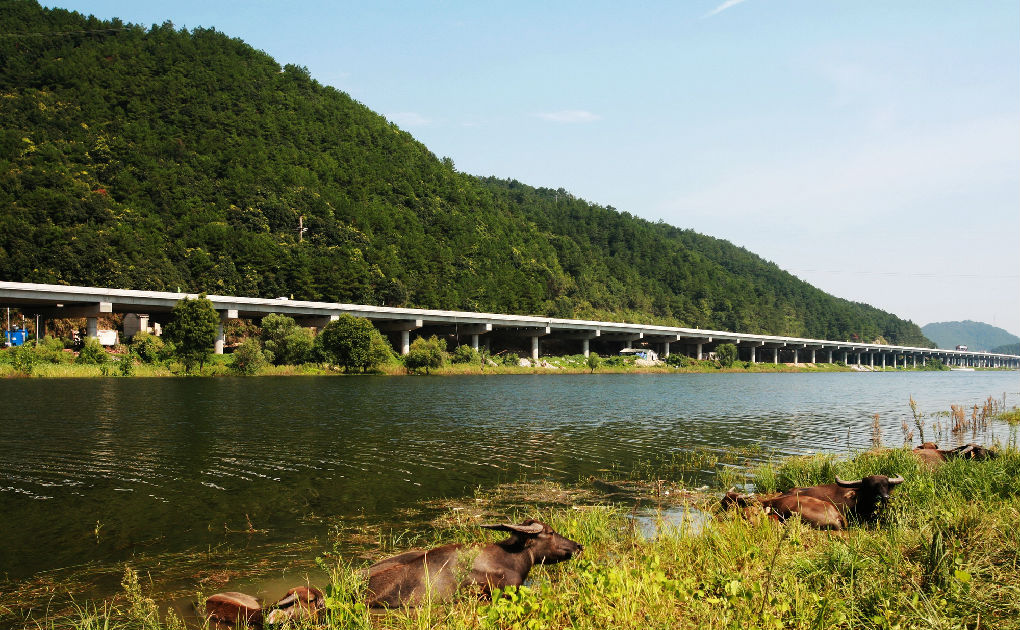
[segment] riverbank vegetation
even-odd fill
[[[954,460],[935,468],[924,465],[907,449],[875,450],[846,459],[823,455],[789,458],[746,468],[728,467],[714,489],[691,491],[682,487],[688,466],[649,469],[639,473],[643,480],[584,481],[570,488],[542,481],[510,484],[449,504],[426,531],[378,537],[369,557],[378,558],[411,547],[495,539],[476,525],[495,519],[539,518],[585,547],[583,554],[561,565],[535,568],[527,585],[502,593],[491,602],[468,596],[411,610],[369,611],[361,603],[365,585],[357,569],[369,560],[352,561],[329,552],[318,562],[328,574],[326,628],[462,629],[653,628],[1016,628],[1020,613],[1020,490],[1014,481],[1020,473],[1020,453],[1013,447],[1000,447],[996,458],[982,461]],[[718,510],[718,496],[728,483],[748,483],[765,492],[874,474],[904,476],[878,523],[838,532],[817,531],[795,519],[783,525]],[[40,627],[163,629],[181,627],[182,621],[161,614],[129,568],[122,597],[101,607],[83,606],[70,619],[45,621]],[[339,546],[354,531],[339,526],[336,541]],[[608,495],[591,492],[596,487],[613,489]],[[701,466],[706,462],[691,455],[689,464]],[[623,504],[605,497],[629,497]]]
[[[175,356],[173,346],[150,334],[138,334],[132,343],[107,350],[89,341],[77,352],[52,337],[14,348],[0,349],[0,378],[139,377],[201,376],[206,377],[344,375],[356,374],[403,375],[591,374],[641,373],[658,374],[884,371],[880,368],[850,366],[840,361],[832,363],[784,363],[732,361],[727,366],[717,359],[699,360],[675,354],[663,361],[644,361],[633,356],[566,355],[541,357],[538,361],[523,359],[518,353],[506,351],[495,354],[461,345],[447,352],[444,339],[416,338],[407,357],[398,356],[381,336],[365,329],[368,339],[367,351],[353,355],[346,350],[331,354],[311,337],[293,336],[308,351],[296,362],[277,361],[280,344],[276,351],[266,350],[259,337],[248,338],[233,348],[233,352],[221,355],[207,354],[201,362],[196,361],[190,366]],[[934,369],[926,364],[913,368],[897,367],[897,371]],[[281,354],[294,352],[293,346],[286,346]]]

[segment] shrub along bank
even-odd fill
[[[660,513],[657,532],[647,536],[635,523],[633,509],[609,504],[562,505],[537,509],[533,496],[511,518],[539,518],[586,548],[580,556],[557,566],[534,568],[528,585],[507,591],[489,603],[466,595],[450,603],[373,614],[362,605],[364,582],[357,571],[364,562],[320,561],[330,574],[325,628],[465,629],[650,628],[1017,628],[1020,617],[1020,488],[1014,483],[1020,473],[1020,454],[1013,445],[988,461],[954,460],[934,469],[920,464],[910,452],[902,449],[864,453],[848,460],[821,455],[789,459],[753,468],[745,477],[763,491],[875,474],[904,475],[880,521],[872,526],[854,526],[842,533],[813,530],[795,519],[782,526],[767,519],[747,520],[738,513],[722,513],[716,506],[719,494],[693,494],[673,490],[670,496],[700,518],[676,522],[663,516],[678,513],[675,506]],[[128,573],[126,604],[80,609],[71,626],[78,628],[179,628],[179,620],[162,618]],[[435,538],[417,545],[494,540],[476,525],[495,515],[484,513],[485,497],[475,497],[436,523]],[[396,545],[376,552],[379,558],[409,545],[398,535]],[[658,494],[663,509],[671,507],[664,492]],[[563,494],[563,488],[553,488],[548,495]],[[661,475],[654,487],[663,488]]]

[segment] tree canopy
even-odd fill
[[[835,298],[733,244],[577,198],[565,191],[531,187],[516,181],[463,174],[393,124],[344,93],[314,81],[304,67],[279,64],[263,52],[210,28],[178,29],[170,23],[145,27],[41,7],[33,0],[0,0],[0,117],[0,205],[0,278],[5,280],[272,297],[287,295],[302,299],[656,323],[844,340],[870,341],[880,335],[897,344],[929,345],[916,325],[870,306]]]
[[[171,342],[173,355],[182,362],[187,372],[191,371],[197,363],[202,368],[213,351],[220,319],[211,301],[203,294],[194,299],[184,298],[175,305],[164,335]]]

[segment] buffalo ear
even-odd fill
[[[897,485],[904,482],[904,478],[901,476],[897,475],[896,477],[890,478],[888,479],[888,483],[891,485]]]
[[[846,481],[841,479],[837,476],[835,479],[837,485],[847,488],[859,488],[862,484],[862,480],[850,481]]]

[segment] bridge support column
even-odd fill
[[[703,360],[703,344],[699,342],[698,344],[697,342],[696,356],[697,360]]]
[[[829,350],[828,353],[828,363],[831,364],[833,363],[833,350]]]
[[[86,326],[87,332],[87,337],[94,338],[98,338],[98,317],[88,317]]]
[[[795,365],[799,363],[798,350],[797,348],[792,348],[793,355],[793,359],[792,363]]]
[[[779,361],[778,348],[773,348],[773,363],[778,365]]]
[[[861,354],[862,353],[858,352],[856,354],[856,364],[859,366],[861,366]]]
[[[874,353],[870,352],[869,353],[869,367],[874,368]]]
[[[881,366],[884,371],[886,368],[886,353],[881,353]]]
[[[917,356],[918,355],[914,354],[912,356],[912,365],[916,370],[917,364]]]
[[[663,347],[662,358],[665,359],[669,357],[670,355],[670,343],[669,341],[665,341],[664,343],[663,341]]]
[[[811,351],[811,362],[812,364],[816,363],[816,349],[812,348]]]
[[[224,328],[224,323],[229,319],[238,319],[238,313],[237,309],[227,309],[227,310],[219,312],[220,320],[217,326],[217,335],[214,344],[214,353],[219,355],[223,354],[225,341]]]
[[[539,358],[539,336],[531,336],[531,359],[536,362]]]
[[[422,320],[384,320],[373,323],[379,331],[387,333],[394,332],[399,332],[400,336],[400,351],[401,355],[406,355],[409,353],[410,339],[410,332],[420,328],[424,325]]]
[[[590,356],[590,343],[588,338],[584,338],[580,341],[582,341],[582,352],[584,357],[587,358]]]
[[[480,336],[477,334],[471,334],[471,347],[477,352],[479,349],[479,342]]]
[[[750,350],[750,361],[751,365],[756,363],[756,347],[755,345],[751,345]]]

